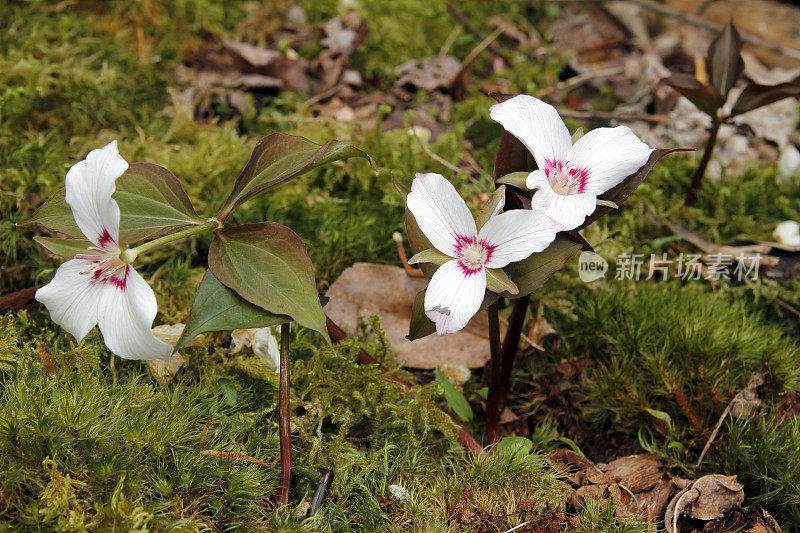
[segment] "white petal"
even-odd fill
[[[471,273],[462,268],[460,260],[451,260],[441,265],[433,275],[426,291],[424,304],[426,315],[436,324],[437,334],[442,335],[459,331],[466,326],[469,321],[478,311],[483,300],[486,288],[486,274],[483,268]]]
[[[552,190],[552,186],[550,183],[544,170],[538,169],[530,173],[526,179],[526,187],[530,190],[532,190],[544,188]]]
[[[112,195],[115,191],[115,180],[127,170],[128,164],[119,154],[116,140],[102,148],[92,150],[85,159],[72,166],[66,176],[66,201],[71,207],[74,219],[86,238],[102,248],[115,249],[118,243],[120,214],[119,208]]]
[[[97,323],[97,308],[101,298],[100,286],[90,283],[90,275],[82,273],[90,270],[93,265],[91,261],[72,259],[64,263],[58,268],[54,277],[51,282],[36,291],[35,299],[46,306],[50,314],[52,320],[63,328],[80,342],[85,336]]]
[[[512,262],[519,261],[526,258],[536,252],[540,252],[549,246],[555,238],[556,233],[563,230],[564,226],[556,222],[541,212],[521,209],[506,212],[492,218],[482,228],[479,235],[479,239],[490,247],[490,253],[485,264],[487,268],[501,268]]]
[[[572,145],[571,137],[565,124],[554,107],[532,96],[526,95],[518,95],[504,102],[493,105],[490,109],[490,117],[503,125],[504,128],[516,137],[531,151],[540,169],[548,167],[546,160],[563,162]]]
[[[587,182],[584,191],[598,195],[612,188],[645,165],[653,149],[640,140],[627,126],[618,126],[614,128],[600,128],[590,131],[578,140],[569,152],[567,159],[577,167],[588,170]]]
[[[563,230],[571,230],[579,227],[590,214],[596,209],[597,197],[591,193],[586,193],[567,195],[560,195],[548,187],[543,187],[533,194],[532,203],[532,210],[541,212],[563,226]]]
[[[433,173],[425,174],[417,173],[412,183],[411,191],[407,197],[407,204],[409,209],[414,216],[419,227],[436,249],[453,257],[460,238],[473,238],[477,233],[475,221],[469,209],[452,184],[441,175]]]
[[[123,358],[144,360],[168,358],[171,352],[171,346],[157,339],[152,332],[152,324],[157,312],[157,304],[155,296],[149,285],[130,265],[116,275],[116,282],[109,281],[102,284],[102,297],[98,310],[98,323],[106,345],[110,351]]]

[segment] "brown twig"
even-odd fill
[[[526,343],[530,347],[540,351],[544,351],[544,347],[534,342],[530,337],[526,335],[521,333],[519,338]],[[509,325],[509,321],[500,316],[499,319],[500,324],[501,324],[507,328]]]
[[[414,269],[408,262],[408,258],[403,243],[402,235],[396,231],[392,236],[392,237],[396,244],[399,258],[407,275],[411,277],[425,277],[424,273],[419,269]]]
[[[456,6],[453,2],[448,2],[447,7],[450,12],[463,27],[480,41],[484,41],[485,37],[471,22]],[[498,48],[494,44],[490,44],[486,47],[491,53],[503,59],[507,65],[511,65],[511,62],[507,56]]]
[[[262,461],[254,457],[234,452],[229,452],[214,450],[203,450],[200,454],[206,455],[210,455],[223,457],[236,460],[247,461],[252,463],[259,464],[265,466],[272,467],[277,465],[274,463],[270,464]]]
[[[596,69],[570,78],[552,85],[536,93],[536,97],[542,97],[551,94],[555,92],[574,89],[594,79],[620,74],[624,72],[624,68],[618,66]]]
[[[285,323],[281,325],[280,338],[281,336],[279,391],[279,431],[281,466],[278,505],[283,506],[288,504],[291,481],[292,455],[290,414],[290,394],[289,335],[289,323]]]
[[[485,455],[483,448],[479,442],[457,421],[452,420],[459,428],[458,435],[458,439],[462,446],[470,452],[474,457],[481,457]],[[411,386],[398,377],[388,373],[390,371],[383,366],[363,349],[359,348],[356,358],[359,364],[374,364],[378,365],[378,369],[386,375],[386,378],[397,383],[402,386],[405,390],[410,392]],[[326,315],[326,325],[329,335],[334,342],[340,342],[348,338],[347,333],[328,317]]]
[[[24,289],[6,295],[0,296],[0,314],[4,314],[8,312],[23,309],[33,300],[36,292],[42,285],[37,286]]]

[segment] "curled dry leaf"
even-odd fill
[[[469,368],[479,368],[484,366],[489,357],[488,332],[488,319],[486,311],[479,312],[459,335],[436,336],[430,335],[412,342],[406,339],[411,313],[417,293],[426,288],[427,282],[424,278],[410,278],[403,269],[398,267],[365,263],[357,263],[343,272],[326,293],[331,300],[325,309],[327,315],[349,333],[356,333],[363,317],[378,316],[391,348],[397,352],[396,358],[405,365],[413,368],[430,369],[444,365],[465,365]]]
[[[668,533],[677,533],[680,517],[684,515],[699,520],[712,520],[720,518],[727,512],[741,506],[744,500],[743,486],[737,481],[736,476],[726,476],[718,474],[711,474],[700,478],[686,487],[673,498],[668,507],[665,518],[665,526]]]
[[[450,56],[432,57],[407,61],[395,68],[397,78],[395,85],[402,88],[411,87],[430,92],[440,89],[445,90],[449,89],[459,71],[461,63],[457,58]]]
[[[165,385],[173,379],[185,361],[179,353],[174,353],[168,359],[152,360],[147,361],[148,367],[159,384]],[[157,326],[152,329],[154,336],[160,340],[174,347],[181,336],[186,325],[179,323],[170,325],[166,324]],[[201,334],[196,336],[184,345],[185,347],[196,346],[203,346],[205,343],[205,336]]]
[[[275,335],[272,327],[264,327],[262,328],[236,329],[231,332],[231,353],[235,354],[240,352],[246,348],[251,348],[254,353],[265,361],[270,368],[277,372],[279,371],[280,357],[280,352],[278,339]]]

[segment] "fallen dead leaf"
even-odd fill
[[[675,533],[679,531],[678,524],[682,515],[699,520],[714,520],[720,518],[727,512],[735,508],[740,507],[744,500],[743,486],[737,481],[736,476],[726,476],[718,474],[712,474],[704,476],[690,484],[674,497],[667,508],[665,519],[665,526],[668,533]]]
[[[171,355],[169,359],[149,360],[147,361],[148,367],[158,383],[161,385],[167,385],[175,376],[185,361],[179,353],[176,353]]]
[[[734,509],[722,518],[710,521],[703,527],[703,532],[712,533],[724,533],[732,531],[736,531],[742,533],[781,533],[781,528],[772,516],[765,509],[751,508],[746,508],[742,509]]]
[[[397,77],[395,85],[399,87],[420,89],[431,93],[437,89],[448,90],[451,86],[460,69],[461,63],[457,58],[450,56],[438,56],[426,58],[411,60],[399,65],[395,70]]]
[[[662,462],[657,454],[638,454],[619,458],[607,464],[601,463],[597,465],[599,469],[616,481],[635,493],[645,491],[655,486],[661,481],[663,468]]]
[[[397,352],[397,360],[410,368],[430,369],[447,364],[462,364],[470,368],[482,368],[489,359],[488,328],[488,317],[485,311],[479,312],[459,335],[438,336],[434,334],[412,342],[406,339],[414,300],[418,292],[427,286],[426,279],[409,277],[402,268],[391,266],[366,263],[357,263],[345,271],[331,286],[327,292],[330,301],[325,309],[327,315],[349,333],[356,333],[363,317],[379,316],[390,347]]]

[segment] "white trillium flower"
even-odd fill
[[[532,96],[519,95],[491,107],[490,116],[523,143],[533,155],[539,168],[527,176],[526,185],[528,189],[537,190],[532,199],[532,210],[540,210],[570,230],[579,227],[596,208],[598,195],[614,187],[646,164],[653,149],[640,140],[627,126],[599,128],[588,132],[573,144],[569,131],[554,107]]]
[[[108,349],[120,357],[128,359],[162,359],[170,357],[171,346],[157,339],[150,330],[157,311],[157,302],[153,291],[144,279],[127,263],[120,258],[122,251],[119,241],[120,210],[112,195],[115,191],[115,181],[128,169],[128,164],[119,154],[115,140],[102,148],[92,150],[85,159],[72,166],[66,176],[66,201],[71,208],[76,224],[87,239],[94,244],[86,253],[77,255],[60,266],[51,282],[37,291],[34,297],[48,308],[52,319],[80,342],[94,326],[98,325]]]
[[[452,184],[439,174],[423,174],[417,173],[407,198],[407,205],[421,230],[435,248],[452,259],[442,264],[432,276],[426,292],[424,306],[426,314],[436,325],[437,333],[441,335],[461,330],[480,308],[487,287],[486,268],[501,268],[512,262],[523,260],[533,253],[542,251],[554,240],[556,233],[565,228],[540,212],[528,210],[513,210],[497,215],[504,204],[499,204],[490,218],[479,231],[469,209]]]

